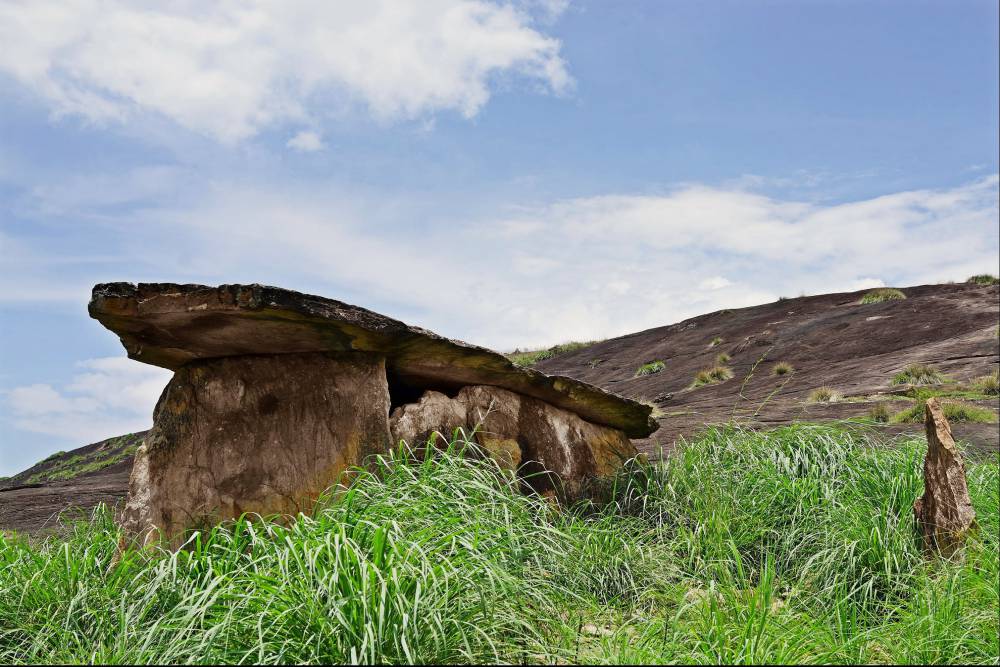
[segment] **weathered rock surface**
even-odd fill
[[[389,400],[382,357],[360,353],[336,355],[313,353],[263,356],[244,356],[192,362],[178,369],[161,396],[154,413],[154,425],[136,454],[122,524],[126,533],[144,540],[158,539],[157,530],[174,541],[187,527],[211,524],[249,512],[265,514],[291,514],[310,509],[318,496],[348,467],[360,464],[368,454],[383,451],[390,441],[388,425]]]
[[[389,419],[393,439],[416,443],[424,442],[432,431],[438,431],[447,439],[455,428],[462,427],[469,433],[478,426],[473,439],[502,466],[518,471],[529,487],[541,493],[554,493],[560,497],[573,499],[586,495],[591,482],[612,475],[625,460],[636,455],[635,447],[622,431],[589,423],[577,415],[539,400],[496,387],[470,385],[460,390],[454,398],[432,391],[426,392],[419,402],[398,407]]]
[[[945,555],[950,555],[963,544],[967,535],[976,525],[975,514],[968,491],[965,468],[961,454],[956,447],[949,424],[936,398],[929,398],[925,407],[925,423],[928,447],[924,465],[925,494],[914,503],[914,510],[918,526],[926,549],[936,550]]]
[[[225,285],[217,287],[163,283],[148,284],[112,283],[95,285],[89,308],[89,314],[118,335],[131,358],[175,370],[194,360],[245,355],[323,352],[368,352],[385,357],[392,392],[413,401],[428,388],[454,392],[466,385],[491,385],[533,397],[577,414],[587,421],[620,430],[631,437],[646,437],[658,428],[649,406],[624,398],[581,381],[517,367],[502,355],[487,349],[444,338],[365,309],[329,299],[261,285]]]

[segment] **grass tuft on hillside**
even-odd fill
[[[830,403],[840,401],[842,397],[840,393],[831,387],[823,386],[812,390],[807,397],[807,402],[812,403]]]
[[[711,368],[702,370],[697,373],[691,386],[694,388],[721,383],[733,377],[733,373],[731,369],[725,366],[717,365]]]
[[[661,372],[666,367],[664,362],[660,360],[653,360],[655,361],[648,362],[640,366],[634,373],[634,377],[641,377],[655,374]]]
[[[905,439],[886,449],[854,428],[802,424],[764,432],[719,427],[681,446],[663,463],[630,462],[612,486],[609,506],[557,509],[543,499],[522,495],[516,482],[490,462],[462,457],[460,439],[444,454],[427,447],[427,459],[387,458],[357,477],[350,489],[327,498],[313,518],[299,517],[287,526],[270,520],[241,520],[191,537],[185,550],[175,553],[127,552],[114,564],[119,536],[107,509],[77,526],[69,539],[33,543],[0,536],[0,663],[346,662],[691,663],[992,663],[998,654],[998,467],[996,461],[968,464],[969,484],[980,527],[960,560],[925,560],[914,537],[912,503],[922,491],[923,439]]]
[[[560,344],[545,349],[523,351],[519,350],[504,355],[518,366],[527,367],[532,366],[538,362],[555,357],[559,355],[585,348],[593,345],[601,341],[588,341],[584,342],[571,342]]]
[[[69,480],[88,473],[99,471],[125,460],[134,454],[142,439],[141,434],[133,433],[106,440],[107,447],[82,454],[76,454],[64,459],[66,453],[61,451],[49,456],[41,462],[41,469],[29,475],[24,481],[28,484],[33,484]]]
[[[973,389],[987,396],[991,396],[995,397],[1000,395],[1000,373],[997,368],[992,373],[976,378],[972,382]]]
[[[794,371],[794,367],[789,363],[784,361],[780,361],[773,366],[771,371],[773,375],[777,376],[781,376],[789,374]]]
[[[940,384],[945,382],[946,378],[942,373],[932,366],[924,364],[910,364],[902,371],[896,374],[892,379],[890,385],[902,385],[906,384],[917,385],[925,385]]]
[[[870,291],[863,295],[859,303],[864,304],[880,303],[895,300],[902,300],[906,299],[905,293],[898,289],[892,288],[879,288]]]
[[[997,423],[997,414],[992,410],[959,401],[941,401],[941,408],[946,418],[951,422],[992,423]],[[893,423],[922,423],[925,419],[925,406],[924,402],[918,402],[909,408],[895,414],[889,419]]]
[[[991,274],[978,274],[968,278],[965,282],[980,285],[995,285],[1000,284],[1000,278]]]

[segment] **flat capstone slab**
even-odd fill
[[[88,308],[90,315],[118,335],[131,359],[174,370],[196,360],[249,355],[368,352],[384,356],[387,373],[400,382],[416,387],[457,389],[469,385],[495,386],[532,397],[569,411],[593,423],[618,429],[633,438],[647,437],[659,427],[648,406],[578,380],[519,367],[495,351],[438,335],[363,308],[331,299],[258,284],[209,286],[189,284],[120,282],[95,285]]]

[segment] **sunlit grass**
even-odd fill
[[[692,384],[693,388],[720,383],[732,378],[733,374],[732,370],[726,366],[718,365],[711,368],[705,369],[697,373]]]
[[[892,379],[890,385],[901,385],[905,384],[920,385],[942,384],[947,379],[943,374],[931,365],[923,364],[910,364],[902,371],[896,374]]]
[[[888,301],[898,300],[902,300],[906,299],[906,295],[900,290],[893,288],[879,288],[867,292],[861,299],[859,303],[864,304],[880,303]]]
[[[212,663],[474,662],[563,663],[996,663],[998,652],[998,465],[968,461],[969,486],[980,527],[960,560],[926,560],[914,538],[912,503],[922,491],[923,439],[900,440],[887,448],[858,431],[834,426],[798,425],[761,433],[726,426],[683,444],[661,463],[630,462],[610,487],[610,505],[558,508],[541,498],[523,495],[518,483],[491,462],[463,456],[463,441],[419,460],[404,456],[379,461],[313,515],[285,523],[248,518],[194,536],[179,553],[128,551],[115,563],[119,534],[106,509],[65,537],[34,543],[0,537],[0,663]]]
[[[567,353],[576,351],[593,345],[601,341],[588,341],[584,342],[571,342],[560,344],[547,348],[535,350],[525,350],[527,351],[516,350],[505,355],[509,359],[516,365],[524,367],[528,367],[532,366],[538,362],[558,356]]]
[[[839,401],[842,397],[840,393],[834,389],[829,387],[824,386],[815,389],[808,394],[807,398],[807,402],[812,403],[830,403]]]
[[[991,373],[974,379],[972,383],[973,388],[985,395],[990,396],[996,396],[1000,395],[1000,375],[996,369]]]
[[[941,402],[941,408],[946,418],[951,422],[993,423],[997,422],[997,414],[992,410],[980,407],[959,401],[946,400]],[[890,421],[894,423],[922,423],[925,418],[925,404],[919,401],[911,407],[893,415]]]
[[[634,377],[640,377],[655,374],[661,372],[665,367],[665,363],[660,360],[653,360],[655,361],[648,362],[640,366],[634,373]]]

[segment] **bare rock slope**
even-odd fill
[[[887,406],[890,416],[914,403],[912,387],[891,384],[894,376],[912,364],[928,364],[943,373],[946,383],[936,388],[960,398],[972,380],[998,370],[1000,291],[997,285],[949,284],[903,288],[906,299],[867,304],[859,303],[867,291],[793,298],[753,307],[714,312],[677,323],[611,339],[541,361],[534,367],[546,373],[564,374],[655,405],[661,428],[650,438],[635,442],[643,451],[669,450],[679,438],[694,434],[706,424],[726,422],[735,416],[757,426],[864,417],[880,402]],[[998,431],[996,423],[953,422],[955,436],[982,452],[997,452]],[[718,365],[729,368],[733,378],[713,384],[693,386],[698,372]],[[922,418],[910,423],[878,426],[888,433],[922,431]],[[811,392],[827,386],[840,396],[832,402],[809,401]],[[997,412],[997,399],[979,396],[962,402]],[[658,373],[636,376],[640,366],[659,360],[664,366]],[[774,375],[780,361],[792,366],[790,374]],[[719,355],[730,359],[719,365]]]

